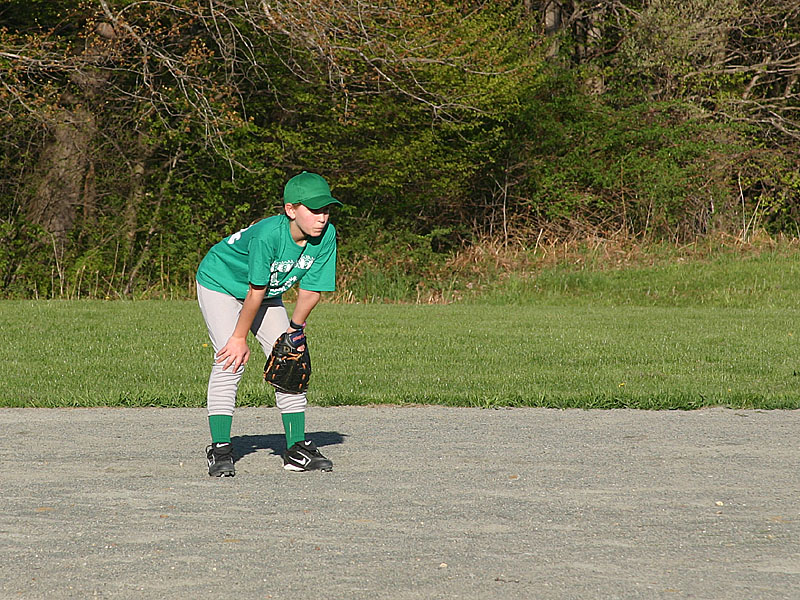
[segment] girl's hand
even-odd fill
[[[245,337],[241,338],[231,337],[225,345],[216,355],[216,363],[224,362],[223,371],[232,366],[232,371],[235,372],[247,363],[250,355],[250,350]]]

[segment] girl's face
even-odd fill
[[[301,204],[287,204],[285,207],[286,213],[303,238],[312,237],[317,237],[321,235],[329,219],[330,207],[326,206],[319,209],[310,209]]]

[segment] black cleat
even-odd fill
[[[206,449],[208,464],[208,470],[209,476],[220,477],[231,477],[235,476],[233,448],[231,443],[216,443],[209,445]]]
[[[333,471],[333,466],[332,462],[321,454],[314,443],[310,441],[304,441],[296,443],[283,454],[284,465],[284,469],[292,471],[311,471],[315,470],[326,471]]]

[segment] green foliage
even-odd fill
[[[555,38],[544,35],[527,3],[508,0],[483,4],[410,0],[388,9],[377,5],[312,3],[276,4],[273,23],[244,7],[174,0],[159,3],[109,2],[147,43],[134,43],[122,27],[113,38],[98,39],[96,28],[108,17],[95,2],[13,2],[0,7],[2,45],[10,50],[0,60],[4,85],[0,91],[0,193],[5,200],[0,238],[0,297],[184,297],[191,294],[194,271],[205,250],[226,234],[279,210],[283,182],[302,168],[325,174],[345,206],[333,216],[340,238],[345,297],[414,300],[447,293],[456,283],[440,266],[469,244],[486,237],[530,247],[540,234],[546,240],[598,232],[680,243],[720,231],[745,238],[756,229],[799,236],[800,186],[796,168],[797,140],[765,136],[763,120],[750,121],[742,99],[749,93],[764,95],[787,84],[780,68],[763,87],[753,72],[723,68],[753,53],[762,58],[797,33],[789,3],[766,1],[760,25],[733,0],[622,2],[618,12],[587,4],[558,35],[559,51],[550,56]],[[73,119],[79,107],[93,116],[96,132],[85,152],[88,165],[73,231],[48,234],[37,228],[30,203],[36,196],[59,119]],[[793,115],[791,93],[779,108]]]
[[[526,111],[517,130],[523,130],[525,123],[534,123],[524,135],[527,140],[522,158],[530,169],[519,178],[512,208],[519,219],[535,218],[535,223],[551,228],[621,231],[654,239],[685,240],[719,230],[731,230],[734,215],[741,210],[737,177],[742,168],[741,157],[748,152],[760,177],[770,171],[763,162],[783,159],[764,149],[753,149],[748,137],[751,132],[746,126],[717,122],[690,101],[629,102],[617,105],[592,98],[581,92],[576,74],[557,69],[525,100]],[[758,202],[748,194],[748,210]]]
[[[56,2],[49,0],[4,0],[0,5],[0,26],[17,31],[34,33],[40,31],[44,31],[64,25],[70,22],[70,18],[74,16],[74,11],[80,7],[82,0],[60,0]]]
[[[447,254],[434,251],[439,230],[424,236],[411,233],[401,228],[381,227],[374,221],[364,222],[362,229],[351,229],[349,236],[341,236],[343,241],[339,255],[339,280],[340,296],[349,301],[370,302],[382,301],[399,302],[419,301],[444,267]]]
[[[673,93],[674,88],[682,85],[680,78],[717,61],[725,51],[728,33],[734,26],[742,10],[738,0],[654,0],[645,5],[622,42],[618,58],[621,68],[639,78],[645,78],[653,84],[662,96]]]
[[[41,294],[46,298],[49,294],[49,286],[45,285],[53,275],[49,265],[52,254],[44,245],[45,236],[40,229],[21,224],[12,219],[0,220],[0,285],[7,296],[30,296],[37,297]],[[33,288],[28,287],[34,282]]]

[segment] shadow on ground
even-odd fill
[[[235,436],[231,439],[234,449],[235,456],[239,459],[261,450],[270,450],[272,455],[281,455],[286,449],[286,439],[284,434],[267,434],[263,435],[251,435]],[[307,432],[306,438],[321,448],[325,446],[343,444],[347,435],[334,431]]]

